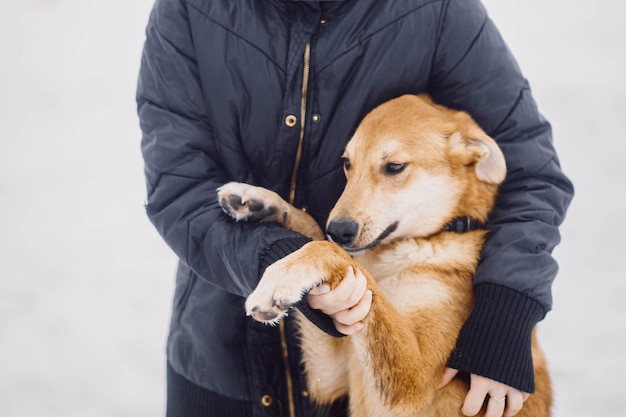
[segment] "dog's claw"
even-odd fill
[[[274,309],[263,310],[259,306],[255,306],[248,315],[251,315],[256,321],[263,322],[273,322],[277,320],[281,314],[282,310]]]
[[[291,301],[290,301],[279,298],[280,299],[275,299],[273,302],[273,306],[274,306],[284,311],[289,309],[296,303]]]

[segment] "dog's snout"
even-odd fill
[[[334,242],[343,246],[348,246],[352,244],[356,239],[359,227],[357,223],[349,219],[342,218],[340,219],[332,220],[328,225],[327,229],[327,233]]]

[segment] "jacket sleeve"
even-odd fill
[[[260,260],[277,240],[291,242],[293,248],[300,247],[310,239],[274,225],[237,223],[228,219],[219,206],[215,189],[234,178],[228,178],[220,162],[219,151],[208,122],[185,2],[178,0],[157,0],[148,24],[137,91],[137,101],[142,135],[142,151],[144,159],[148,193],[147,214],[166,242],[183,262],[202,278],[225,290],[245,297],[250,294],[258,282]]]
[[[430,92],[435,101],[450,107],[467,111],[500,146],[505,156],[508,172],[488,224],[490,231],[474,281],[475,306],[461,333],[449,365],[461,371],[482,375],[528,392],[534,392],[534,379],[530,343],[532,330],[551,308],[551,286],[558,269],[551,252],[560,239],[559,228],[573,194],[572,185],[562,172],[552,141],[550,124],[539,114],[528,84],[509,50],[479,0],[452,0],[444,2],[438,35],[438,43],[431,74]]]

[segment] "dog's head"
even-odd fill
[[[498,185],[504,180],[506,173],[505,161],[502,153],[494,141],[464,112],[454,111],[435,104],[427,95],[407,96],[394,99],[376,108],[363,119],[344,151],[344,169],[347,179],[346,188],[328,217],[327,232],[331,239],[351,252],[359,251],[404,238],[425,237],[439,231],[455,217],[468,216],[480,221],[485,221],[494,204]]]

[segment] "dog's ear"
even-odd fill
[[[450,138],[451,147],[453,152],[460,155],[465,165],[475,164],[476,175],[478,179],[484,182],[492,184],[500,184],[504,179],[506,175],[506,164],[504,156],[495,141],[480,129],[471,129],[471,131],[465,134],[458,132],[454,133]]]

